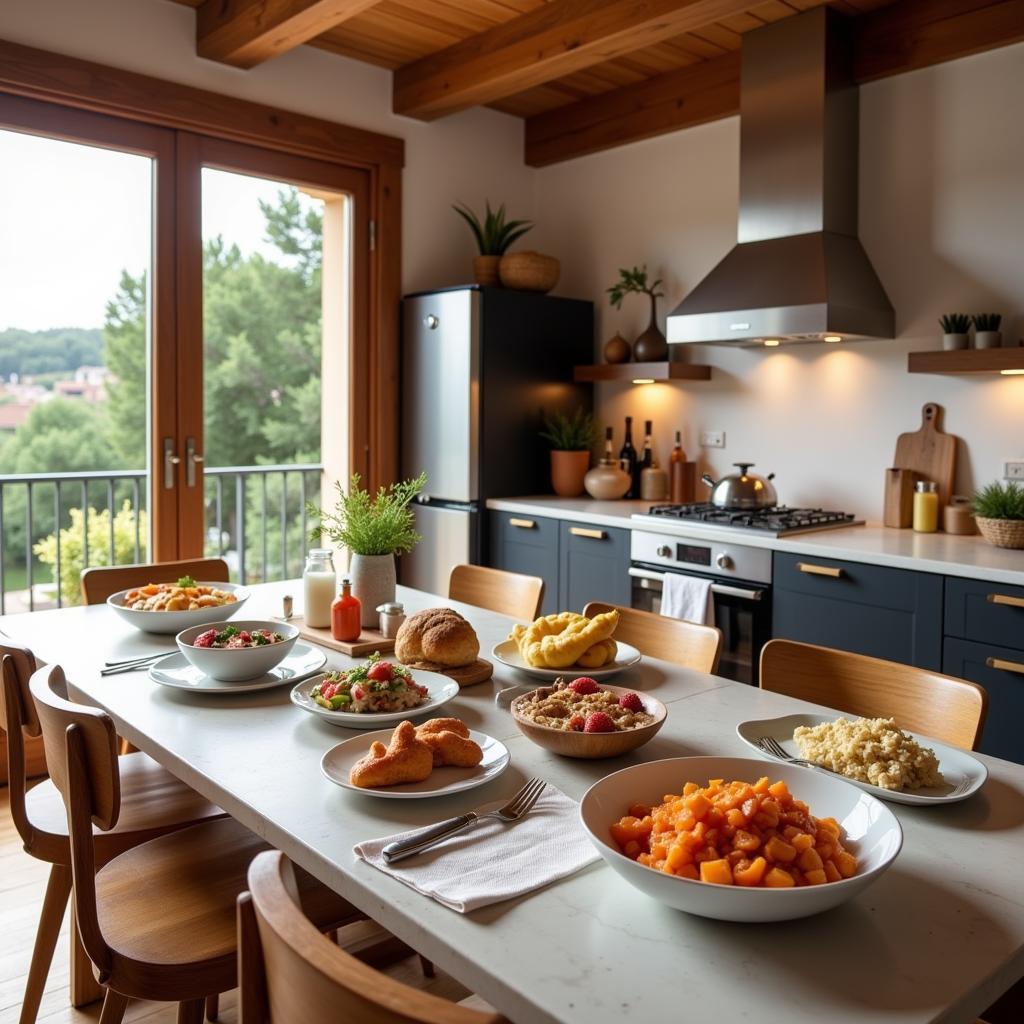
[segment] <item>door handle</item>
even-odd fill
[[[524,529],[532,529],[536,528],[536,522],[532,520],[519,518],[511,518],[507,521],[511,526]]]
[[[172,438],[168,437],[163,440],[164,488],[170,490],[175,487],[175,467],[180,463],[181,459],[174,452],[174,443]]]
[[[195,438],[189,437],[186,444],[186,482],[188,487],[194,487],[196,484],[196,466],[204,462],[204,456],[196,453]]]
[[[987,601],[994,604],[1003,605],[1014,607],[1024,608],[1024,598],[1000,594],[987,594]]]
[[[571,535],[581,537],[600,540],[605,539],[607,535],[605,531],[601,530],[576,527],[570,527],[569,531]]]
[[[986,665],[991,668],[1012,672],[1024,675],[1024,664],[1005,660],[989,656],[986,660]]]
[[[841,578],[844,574],[844,570],[839,567],[818,565],[811,563],[798,562],[797,567],[800,572],[807,574],[823,576],[833,578]]]

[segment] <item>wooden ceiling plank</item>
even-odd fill
[[[196,49],[200,56],[242,68],[249,68],[302,44],[370,8],[378,0],[206,0],[197,8],[196,25]]]
[[[398,113],[429,120],[478,104],[488,103],[755,7],[760,0],[646,0],[556,0],[396,71],[394,78],[393,109]]]

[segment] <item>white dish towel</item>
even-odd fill
[[[665,573],[664,577],[660,609],[663,616],[714,626],[715,622],[713,597],[710,580],[676,573]]]
[[[578,820],[578,804],[549,783],[533,809],[519,822],[507,825],[494,818],[470,826],[467,830],[435,847],[390,866],[383,861],[382,850],[389,843],[409,835],[409,831],[360,843],[354,849],[355,855],[421,893],[462,914],[530,892],[571,874],[600,858]],[[499,801],[475,809],[479,814],[500,807],[508,801]]]

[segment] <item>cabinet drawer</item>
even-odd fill
[[[587,603],[594,600],[628,606],[631,598],[631,582],[628,572],[630,561],[630,530],[597,526],[587,523],[561,522],[559,558],[560,568],[560,609],[580,612]]]
[[[1024,731],[1020,728],[1024,720],[1024,655],[1019,650],[947,637],[944,644],[943,670],[946,674],[970,680],[979,684],[987,691],[989,701],[985,725],[979,748],[983,753],[1024,764]]]
[[[559,522],[548,518],[493,510],[489,514],[489,564],[495,568],[541,577],[546,582],[541,609],[542,615],[557,611],[559,583],[558,574]]]
[[[953,578],[947,578],[945,586],[945,633],[949,636],[985,643],[996,644],[1024,652],[1024,587]]]

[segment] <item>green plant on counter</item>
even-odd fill
[[[488,200],[485,205],[485,217],[482,223],[473,210],[463,203],[453,204],[453,209],[469,225],[477,244],[481,256],[500,256],[506,252],[510,246],[533,227],[532,221],[520,220],[506,221],[505,207],[503,203],[496,211],[491,209]]]
[[[338,495],[334,510],[324,511],[311,502],[307,506],[310,516],[320,520],[320,525],[310,532],[314,541],[325,535],[334,543],[348,548],[351,553],[362,555],[406,554],[423,538],[414,531],[415,518],[409,506],[426,484],[426,474],[422,472],[418,477],[379,488],[375,497],[360,486],[360,475],[353,472],[347,493],[339,480],[335,485]]]
[[[1002,314],[994,313],[975,314],[972,318],[976,331],[982,332],[997,331],[1000,329]]]
[[[544,423],[545,428],[539,435],[551,444],[552,449],[556,451],[583,451],[591,449],[598,439],[598,432],[596,424],[592,416],[581,408],[577,408],[571,417],[557,411],[550,417],[545,414]]]
[[[967,314],[959,313],[945,314],[939,318],[939,322],[944,334],[962,334],[967,333],[970,325],[971,319]]]
[[[976,516],[981,518],[1011,520],[1024,520],[1024,488],[1014,482],[1007,483],[993,482],[974,494],[972,501],[972,509]]]
[[[643,266],[629,269],[623,268],[619,270],[620,278],[615,284],[606,290],[610,298],[610,304],[619,310],[626,294],[633,293],[647,294],[653,300],[664,295],[659,289],[662,284],[661,278],[649,284],[647,268]]]

